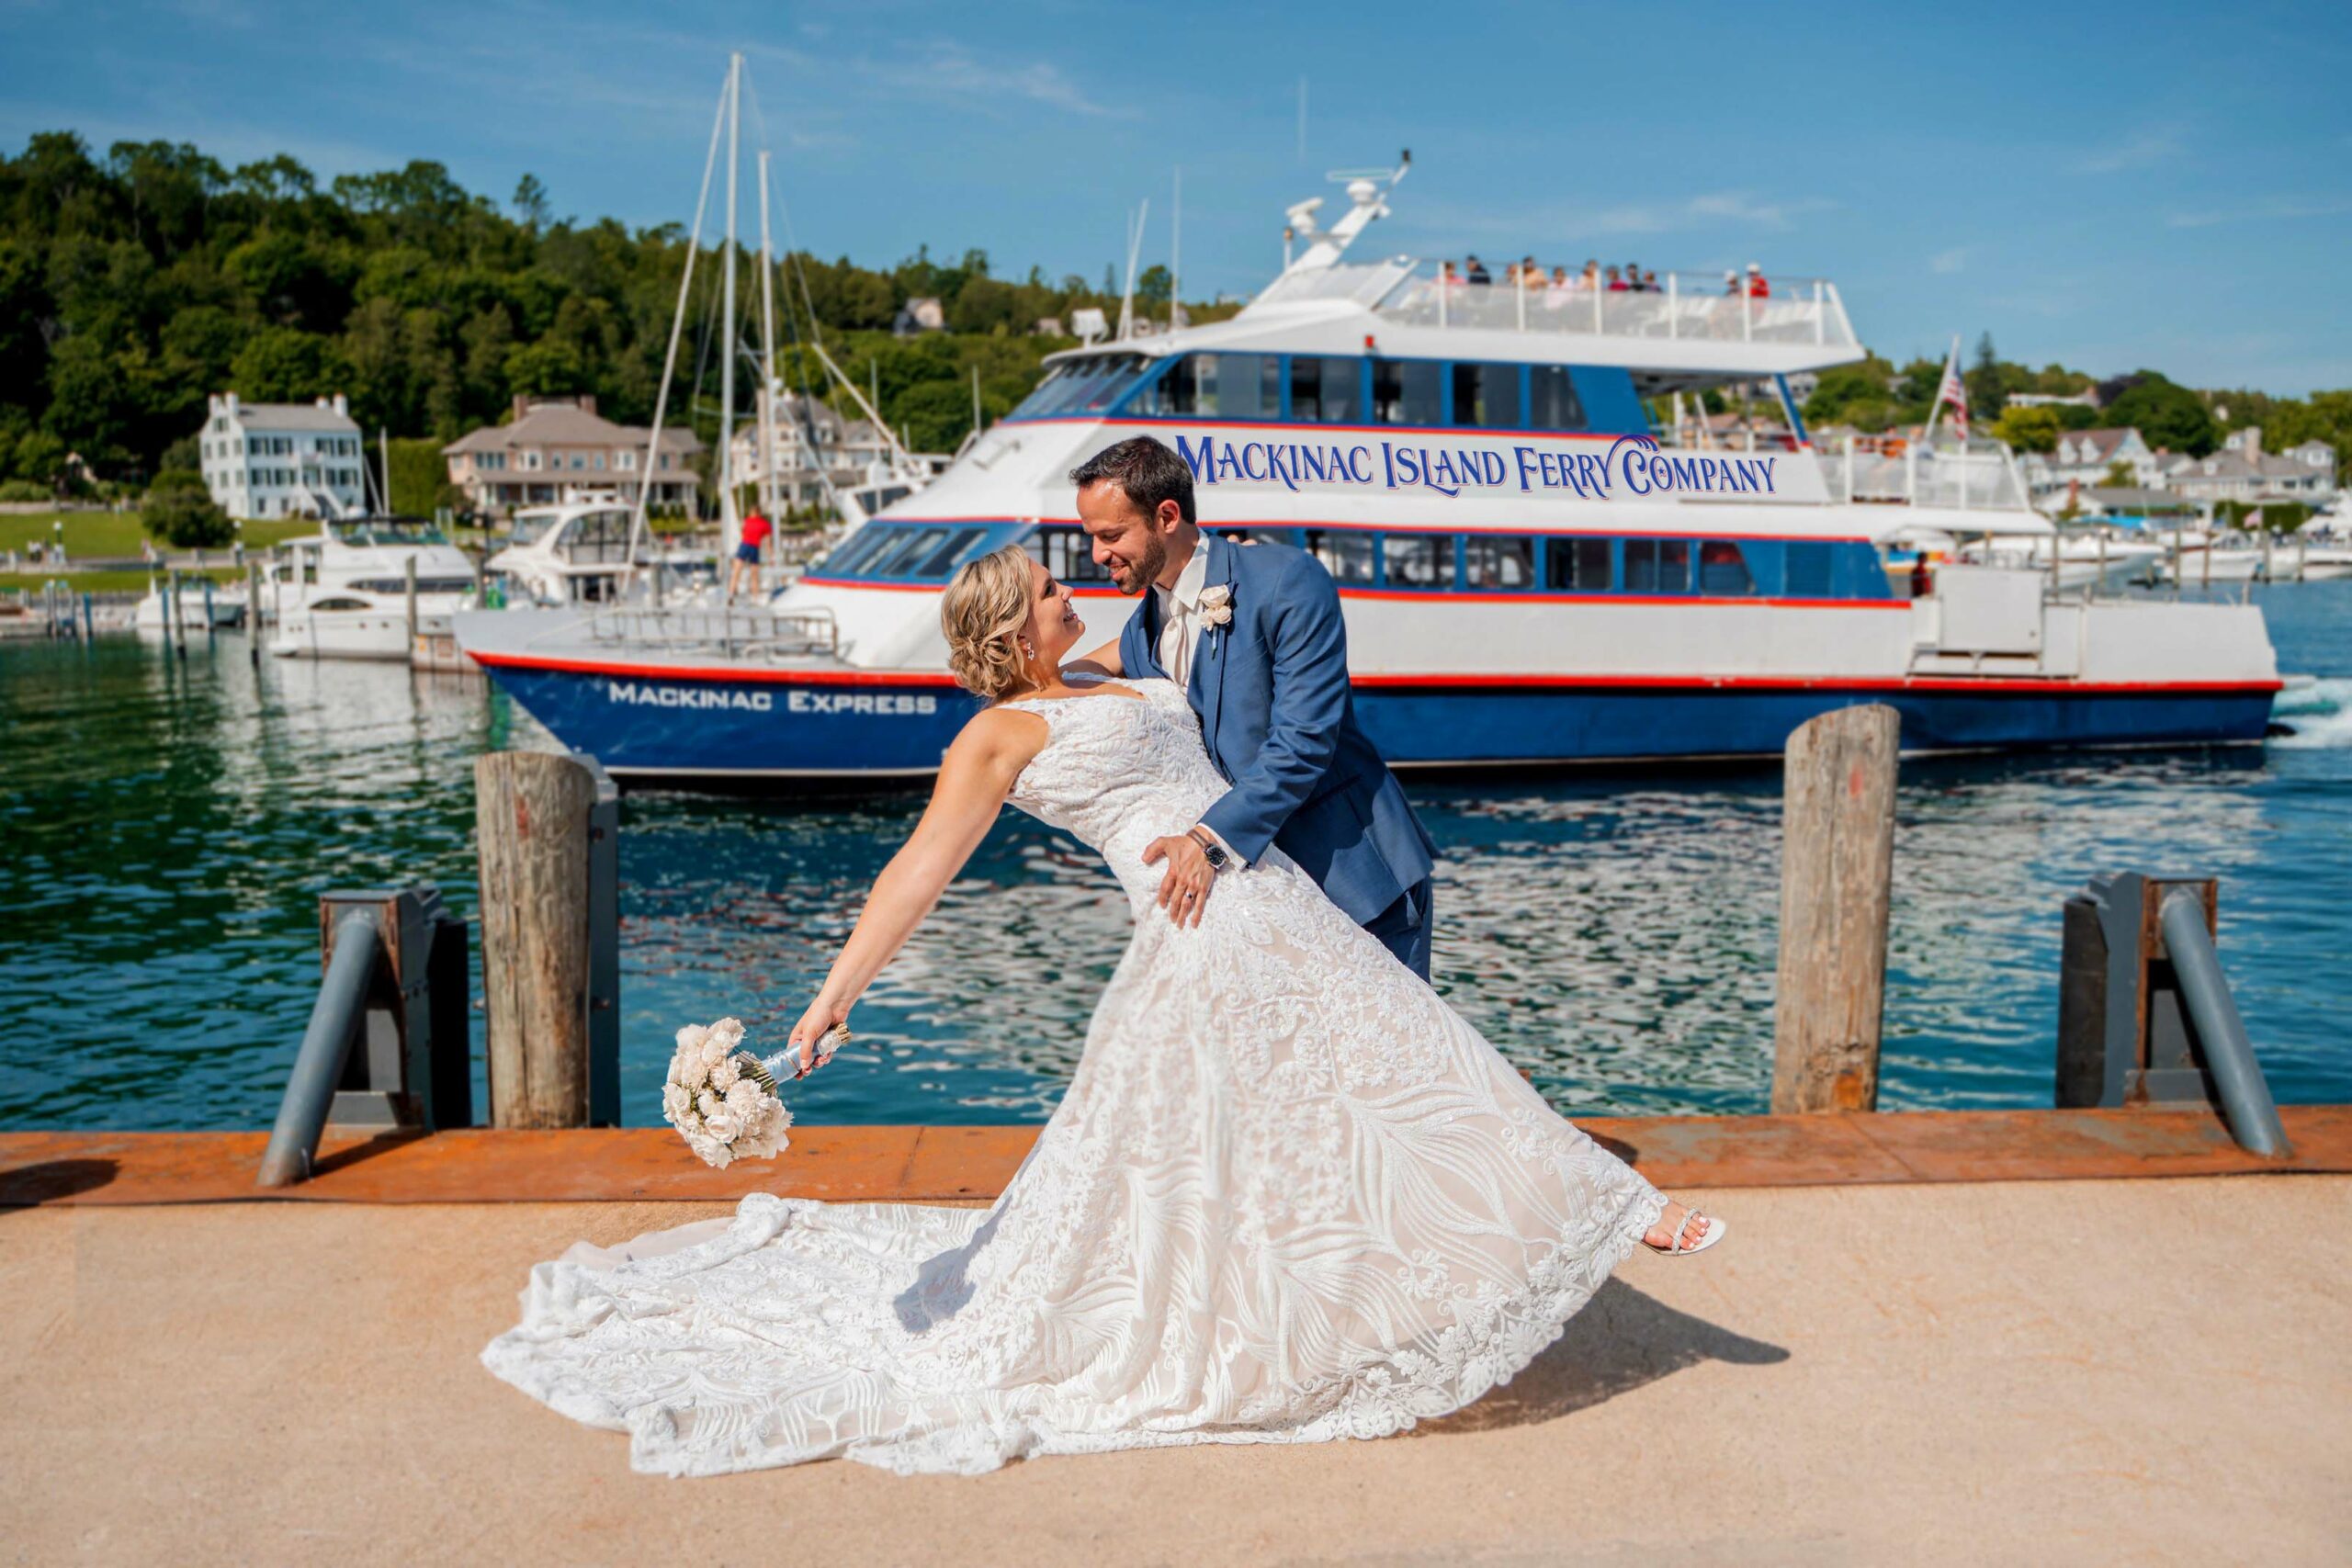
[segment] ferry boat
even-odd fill
[[[1448,265],[1405,257],[1351,264],[1344,253],[1387,206],[1405,167],[1349,182],[1349,209],[1324,232],[1298,208],[1309,244],[1234,319],[1060,353],[1039,388],[922,491],[883,512],[758,611],[461,614],[457,633],[467,652],[559,738],[627,783],[758,788],[926,774],[975,705],[947,678],[937,604],[956,566],[1017,541],[1075,589],[1090,645],[1112,637],[1135,604],[1114,591],[1079,529],[1068,472],[1105,445],[1138,434],[1168,442],[1193,469],[1203,526],[1312,551],[1335,578],[1346,617],[1356,712],[1395,766],[1518,766],[1776,755],[1796,725],[1844,704],[1891,703],[1908,750],[2259,742],[2280,683],[2260,610],[2245,605],[2119,601],[2061,592],[2029,560],[1954,558],[1897,581],[1885,568],[1897,538],[2051,540],[2007,449],[1984,439],[1912,445],[1900,455],[1814,447],[1785,380],[1864,355],[1832,283],[1771,276],[1769,298],[1683,273],[1643,292],[1467,284]],[[1668,446],[1650,418],[1657,400],[1745,382],[1775,388],[1792,436],[1780,444]]]
[[[408,661],[412,657],[407,593],[407,564],[416,562],[416,630],[420,638],[448,636],[453,614],[473,602],[473,563],[432,524],[413,518],[357,517],[325,520],[318,536],[286,541],[287,558],[271,570],[270,581],[277,608],[277,631],[269,650],[278,657]]]

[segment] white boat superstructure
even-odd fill
[[[1776,755],[1797,724],[1851,702],[1894,705],[1910,750],[2260,740],[2278,679],[2258,608],[2052,594],[2046,552],[2061,548],[2004,446],[1959,438],[1816,451],[1785,379],[1863,356],[1837,289],[1826,280],[1754,276],[1726,289],[1668,272],[1654,291],[1469,282],[1443,262],[1343,260],[1407,171],[1348,179],[1349,209],[1325,232],[1304,205],[1290,214],[1305,252],[1234,318],[1064,351],[1023,406],[975,440],[926,489],[876,515],[769,604],[778,631],[629,625],[609,615],[467,615],[458,629],[466,649],[558,736],[625,778],[696,781],[920,774],[930,770],[975,705],[949,681],[937,616],[941,592],[961,564],[1016,542],[1072,589],[1091,639],[1109,638],[1130,614],[1078,525],[1070,469],[1115,441],[1148,435],[1188,468],[1201,525],[1232,537],[1296,547],[1330,574],[1345,618],[1354,709],[1385,755],[1399,765],[1522,765],[1645,758]],[[1792,437],[1776,445],[1669,444],[1660,400],[1737,384],[1777,390]],[[1974,543],[1986,556],[1891,581],[1889,557],[1926,539],[1949,557]]]
[[[318,536],[287,542],[287,558],[273,567],[270,589],[277,603],[277,627],[269,648],[278,657],[408,660],[412,656],[408,566],[414,561],[416,637],[448,636],[455,613],[474,604],[473,562],[430,523],[409,519],[369,517],[325,520]]]

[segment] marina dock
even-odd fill
[[[0,1422],[0,1468],[23,1480],[0,1501],[0,1534],[25,1561],[630,1561],[686,1550],[704,1562],[1379,1563],[2338,1562],[2352,1531],[2343,1459],[2352,1449],[2352,1308],[2338,1286],[2351,1262],[2352,1107],[2285,1107],[2296,1175],[2260,1174],[2210,1113],[2143,1111],[1592,1120],[1587,1126],[1738,1226],[1726,1248],[1691,1265],[1635,1255],[1534,1366],[1464,1413],[1395,1439],[1282,1450],[1195,1449],[1037,1461],[976,1480],[896,1477],[843,1462],[690,1483],[632,1474],[622,1438],[560,1421],[481,1372],[475,1354],[505,1325],[530,1265],[570,1246],[722,1213],[741,1190],[981,1202],[1026,1147],[1025,1128],[807,1128],[779,1164],[709,1172],[663,1132],[453,1133],[378,1145],[331,1141],[322,1174],[284,1201],[251,1201],[259,1134],[12,1134],[1,1139],[0,1337],[12,1393]]]

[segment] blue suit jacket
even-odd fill
[[[1204,631],[1190,671],[1188,696],[1201,720],[1208,754],[1231,786],[1203,819],[1242,859],[1254,863],[1274,845],[1310,874],[1339,907],[1362,924],[1373,920],[1433,869],[1433,845],[1353,714],[1340,605],[1334,583],[1321,564],[1300,549],[1269,543],[1244,546],[1204,533],[1205,585],[1230,585],[1232,619]],[[1119,638],[1122,668],[1129,676],[1168,676],[1157,655],[1161,623],[1158,594],[1148,590]]]

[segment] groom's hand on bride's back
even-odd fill
[[[1181,833],[1157,839],[1146,847],[1141,857],[1146,865],[1167,860],[1168,865],[1158,896],[1158,904],[1180,926],[1197,926],[1216,875],[1199,840]]]

